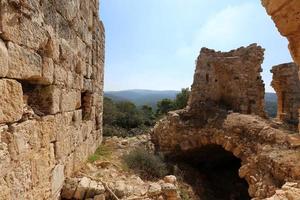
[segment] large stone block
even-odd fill
[[[64,165],[58,164],[58,166],[57,164],[53,170],[52,175],[52,188],[51,186],[52,195],[53,197],[57,197],[61,190],[63,186],[65,177],[64,176]]]
[[[67,74],[68,74],[66,69],[63,67],[59,65],[55,65],[54,74],[54,83],[57,85],[66,85],[67,83]]]
[[[1,36],[6,40],[12,41],[17,44],[28,47],[32,49],[37,50],[41,48],[47,44],[48,38],[47,31],[42,27],[41,22],[38,15],[34,16],[32,14],[31,19],[27,17],[22,17],[21,11],[14,7],[24,8],[24,5],[18,5],[17,1],[13,1],[16,2],[15,6],[12,5],[7,1],[2,0],[0,6],[1,4],[1,11],[0,16],[1,24],[0,28],[1,32]],[[35,11],[36,7],[31,8]],[[29,5],[27,2],[27,8]]]
[[[80,91],[72,90],[64,90],[62,91],[61,106],[61,111],[63,112],[75,110],[81,107],[81,95]]]
[[[33,186],[32,179],[31,164],[30,160],[20,160],[22,161],[18,161],[14,164],[17,165],[13,168],[12,168],[10,173],[7,178],[9,186],[10,186],[12,192],[11,193],[11,199],[32,199],[32,195],[33,194],[26,192],[31,190]]]
[[[7,75],[8,71],[8,52],[5,44],[0,38],[0,77],[5,77]]]
[[[14,154],[13,159],[15,159],[20,155],[25,156],[30,154],[34,151],[37,152],[40,150],[41,146],[41,139],[40,141],[41,133],[39,128],[39,124],[37,121],[33,120],[29,120],[21,123],[16,123],[12,125],[9,132],[10,132],[11,136],[10,151]]]
[[[8,149],[8,145],[6,143],[2,142],[0,142],[0,161],[1,159],[0,166],[1,170],[0,173],[0,177],[4,176],[6,173],[10,171],[10,166],[11,168],[10,163],[11,160],[10,155]],[[0,133],[1,135],[1,131]]]
[[[67,155],[71,153],[72,147],[72,140],[70,135],[69,134],[65,136],[66,137],[60,140],[55,143],[55,156],[56,160],[64,160],[67,156]],[[64,132],[64,133],[68,134],[65,132]]]
[[[43,60],[42,75],[43,79],[39,82],[47,84],[52,84],[54,80],[54,64],[52,59],[50,58],[44,57]]]
[[[11,78],[27,80],[32,80],[32,81],[41,79],[42,77],[42,70],[43,64],[41,56],[31,50],[15,44],[11,42],[8,43],[9,65],[9,71],[7,75],[7,77]]]
[[[34,187],[36,188],[40,188],[40,190],[48,190],[45,188],[50,188],[51,182],[50,184],[50,180],[51,176],[50,176],[52,169],[54,166],[55,165],[50,162],[49,151],[49,149],[45,148],[42,148],[39,152],[34,154],[33,158],[31,159],[32,173],[32,182]],[[43,198],[37,198],[40,199],[46,199],[45,197]]]
[[[277,5],[278,7],[277,12],[273,12],[272,18],[276,23],[276,25],[280,31],[284,36],[288,36],[291,34],[296,33],[299,29],[300,22],[297,20],[300,14],[299,13],[299,8],[300,2],[297,0],[293,0],[282,2],[279,4],[278,0],[277,1],[277,3],[273,2],[269,4],[268,8],[272,7],[272,5]]]
[[[270,14],[272,14],[277,11],[289,1],[291,0],[262,0],[263,7],[264,5],[267,9],[267,12]]]
[[[80,7],[80,1],[78,0],[55,0],[54,2],[57,10],[64,16],[66,20],[70,22],[78,15]]]
[[[21,119],[23,112],[23,94],[21,84],[14,80],[4,79],[0,79],[0,124],[3,123],[15,122]]]
[[[11,189],[5,179],[1,177],[0,180],[0,199],[11,199]]]

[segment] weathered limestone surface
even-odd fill
[[[264,200],[281,200],[300,199],[300,185],[297,183],[289,183],[291,182],[287,183],[279,190],[276,190],[276,194],[271,197]]]
[[[196,151],[200,148],[209,145],[220,145],[226,150],[233,153],[236,157],[242,159],[242,165],[239,171],[240,177],[245,179],[249,185],[249,193],[251,197],[261,199],[269,197],[286,182],[294,182],[300,181],[300,164],[299,160],[300,142],[299,136],[289,135],[283,131],[275,128],[267,121],[257,116],[251,115],[245,115],[237,113],[227,114],[225,110],[220,110],[209,116],[204,125],[203,120],[200,116],[190,116],[185,109],[180,111],[170,112],[168,116],[157,124],[152,135],[152,140],[156,145],[156,149],[163,153],[174,156],[186,155],[190,152]]]
[[[21,119],[23,110],[23,94],[21,84],[14,80],[4,79],[0,79],[0,89],[1,93],[0,98],[0,124],[3,123],[9,123],[17,121]]]
[[[300,1],[296,0],[262,0],[262,5],[266,8],[267,12],[272,18],[276,25],[280,33],[284,36],[289,40],[289,48],[293,58],[296,63],[300,66],[300,19],[299,21],[300,15]]]
[[[10,0],[0,0],[0,7],[0,136],[0,199],[58,199],[65,179],[81,167],[81,165],[95,150],[102,141],[102,113],[104,50],[104,28],[102,23],[99,19],[99,2],[95,0],[80,1],[76,0],[32,0],[28,1]]]
[[[197,112],[200,102],[208,102],[208,101],[225,106],[227,109],[246,114],[256,114],[261,116],[265,116],[264,105],[264,85],[260,73],[262,70],[261,65],[263,61],[264,49],[259,46],[253,44],[245,48],[244,47],[228,52],[218,52],[203,47],[197,60],[197,64],[194,78],[194,82],[192,86],[191,97],[189,101],[189,106],[191,110],[195,110]]]
[[[277,114],[277,118],[285,122],[294,124],[298,126],[298,117],[299,115],[298,110],[300,107],[300,81],[298,75],[298,66],[294,63],[287,63],[279,65],[273,67],[271,71],[273,74],[273,78],[272,85],[277,94],[278,100]]]

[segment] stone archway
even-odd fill
[[[174,174],[178,173],[181,177],[183,179],[192,186],[193,190],[198,197],[202,199],[217,200],[249,200],[250,198],[248,191],[249,185],[245,179],[239,177],[239,170],[242,163],[241,159],[237,158],[234,154],[226,150],[220,145],[209,144],[192,150],[183,151],[179,151],[174,154],[167,156],[169,161],[176,167]]]
[[[239,176],[247,181],[249,185],[248,191],[250,196],[262,199],[271,196],[286,182],[291,181],[300,180],[300,175],[299,171],[300,163],[297,162],[298,156],[298,151],[293,149],[299,147],[293,142],[294,136],[289,135],[278,129],[272,127],[273,125],[268,121],[254,115],[247,115],[236,113],[228,113],[224,109],[205,111],[204,109],[196,115],[189,116],[189,111],[185,110],[170,112],[168,116],[156,125],[152,134],[152,139],[156,146],[157,150],[167,155],[171,155],[175,156],[180,152],[192,152],[208,145],[218,145],[241,160],[241,166],[239,170]],[[205,121],[204,115],[208,116],[207,112],[212,113],[204,126],[201,122]]]

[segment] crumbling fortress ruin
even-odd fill
[[[263,86],[261,82],[259,66],[262,62],[262,54],[261,47],[251,46],[226,53],[215,52],[207,49],[202,49],[198,59],[190,99],[187,107],[183,110],[172,112],[158,123],[153,131],[152,138],[158,150],[172,157],[184,157],[188,160],[197,164],[216,159],[225,160],[222,156],[214,156],[214,152],[219,152],[220,148],[225,150],[241,160],[241,166],[239,170],[239,176],[247,181],[249,195],[255,199],[262,199],[271,197],[267,199],[300,199],[300,175],[299,170],[300,166],[299,159],[300,138],[298,134],[291,135],[271,122],[264,118],[264,107],[262,102]],[[299,81],[295,64],[286,64],[273,67],[274,79],[272,84],[279,97],[278,118],[283,121],[298,122],[299,96]],[[287,0],[262,0],[263,4],[275,22],[280,32],[290,40],[289,48],[296,63],[300,65],[300,44],[299,25],[300,2],[296,0],[291,1]]]
[[[277,117],[281,121],[297,126],[299,122],[298,119],[299,114],[298,110],[300,107],[300,83],[298,75],[298,66],[294,63],[288,63],[279,65],[273,67],[271,71],[273,74],[273,78],[272,85],[276,93],[278,98]]]
[[[104,27],[98,16],[99,4],[97,0],[80,1],[58,0],[33,0],[29,1],[9,0],[1,0],[0,5],[0,102],[0,160],[0,199],[57,199],[64,182],[64,177],[68,176],[78,169],[91,153],[95,151],[102,139],[102,101],[104,57]]]
[[[289,43],[289,48],[292,56],[295,62],[298,66],[299,68],[300,64],[300,19],[299,21],[300,15],[300,2],[296,0],[262,0],[262,4],[266,9],[267,13],[271,16],[277,27],[280,33],[288,39]],[[300,130],[300,125],[299,127],[299,132]]]
[[[299,164],[298,160],[300,144],[298,136],[290,135],[279,129],[271,122],[264,118],[264,112],[262,103],[264,90],[260,75],[263,52],[262,48],[254,44],[247,47],[223,53],[206,49],[202,49],[198,59],[190,99],[187,107],[183,110],[170,112],[168,116],[157,124],[152,135],[153,140],[158,150],[172,157],[188,157],[195,154],[196,158],[189,158],[199,164],[214,159],[225,159],[220,156],[214,156],[214,152],[221,147],[241,160],[241,166],[239,170],[239,176],[245,179],[249,185],[248,191],[251,197],[261,199],[271,196],[288,181],[300,181]],[[224,93],[219,93],[223,89]]]
[[[231,110],[245,114],[251,114],[253,113],[261,116],[265,116],[264,103],[264,85],[260,75],[261,70],[261,65],[263,61],[264,49],[254,44],[246,48],[242,48],[232,51],[224,53],[212,50],[202,47],[200,55],[197,60],[197,65],[194,77],[194,82],[192,86],[192,93],[189,104],[190,108],[193,109],[197,107],[199,102],[204,102],[211,101],[217,104],[221,104]]]
[[[104,55],[104,27],[99,18],[99,0],[0,0],[0,7],[0,169],[0,199],[58,199],[65,179],[79,169],[89,154],[93,153],[102,140],[102,106]],[[153,134],[153,139],[158,150],[176,157],[181,155],[186,156],[196,153],[198,161],[205,162],[207,158],[204,154],[214,157],[210,150],[223,149],[241,160],[239,176],[245,179],[249,185],[249,193],[252,198],[261,199],[274,195],[273,199],[300,199],[300,170],[299,154],[300,142],[299,135],[288,134],[266,118],[263,104],[264,88],[260,74],[263,57],[263,49],[255,44],[226,53],[203,49],[198,59],[192,92],[187,109],[173,112],[157,124]],[[300,66],[300,0],[262,0],[263,5],[276,24],[281,34],[288,37],[290,50],[295,62]],[[298,91],[295,81],[295,65],[288,67],[284,66],[274,67],[274,87],[278,94],[280,103],[278,115],[281,120],[297,120]],[[284,73],[290,77],[287,83],[284,79]],[[197,150],[208,147],[204,152]]]
[[[220,54],[213,53],[212,58],[208,59],[206,54],[213,51],[203,49],[198,59],[191,95],[188,106],[183,110],[172,112],[157,124],[152,135],[153,140],[158,150],[172,157],[184,157],[197,165],[205,163],[211,160],[216,163],[216,159],[227,160],[221,157],[226,153],[214,157],[214,152],[218,152],[223,149],[241,160],[241,165],[238,173],[240,177],[245,179],[249,186],[248,192],[253,199],[263,199],[270,196],[269,200],[281,199],[300,199],[300,166],[299,159],[300,137],[296,134],[292,135],[266,119],[259,117],[263,106],[256,106],[254,113],[252,109],[244,109],[245,102],[252,102],[248,107],[260,100],[261,95],[256,96],[244,95],[241,100],[241,88],[251,89],[251,85],[244,81],[240,82],[241,77],[251,80],[255,77],[260,80],[259,70],[253,74],[246,70],[236,76],[234,72],[226,73],[229,68],[236,68],[236,64],[226,62],[215,65],[222,57],[232,57],[233,52]],[[262,2],[273,19],[282,35],[286,36],[290,42],[289,47],[295,62],[300,65],[300,47],[299,43],[300,37],[299,33],[300,25],[299,17],[300,9],[300,2],[296,0],[275,0],[263,0]],[[274,75],[273,85],[279,97],[278,118],[284,121],[297,120],[298,116],[296,109],[299,109],[298,90],[299,79],[295,78],[297,70],[295,64],[286,64],[272,68]],[[253,69],[257,69],[257,62],[245,62],[244,57],[252,58],[247,50],[236,58],[245,67],[251,65]],[[220,93],[218,81],[219,81],[218,72],[220,77],[225,74],[226,79],[221,85],[225,90],[224,94]],[[256,91],[259,95],[262,91],[256,88]],[[230,96],[234,91],[237,96]],[[257,115],[244,115],[252,113]],[[219,68],[223,68],[223,72],[218,69]],[[239,67],[235,71],[240,72]],[[210,60],[214,61],[212,66]]]

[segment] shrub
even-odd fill
[[[94,154],[90,155],[88,159],[88,162],[92,163],[98,160],[102,159],[109,158],[112,152],[110,148],[106,146],[101,145],[101,146],[98,147]]]
[[[148,151],[142,148],[138,148],[130,152],[126,155],[123,158],[125,163],[128,167],[129,168],[135,171],[141,176],[144,178],[149,179],[159,178],[165,176],[168,172],[166,164],[163,162],[162,158],[158,156],[148,152]]]
[[[103,121],[104,129],[104,136],[117,136],[121,137],[130,136],[132,129],[144,129],[145,126],[151,126],[155,124],[155,119],[153,111],[151,107],[145,105],[141,107],[137,107],[134,103],[127,101],[123,101],[115,102],[111,99],[106,97],[104,99]]]
[[[124,137],[128,136],[128,132],[127,130],[120,127],[108,125],[104,125],[103,130],[103,136],[111,137],[114,136],[120,137]]]
[[[188,192],[185,188],[181,187],[179,189],[179,193],[182,200],[190,200],[191,198]]]

